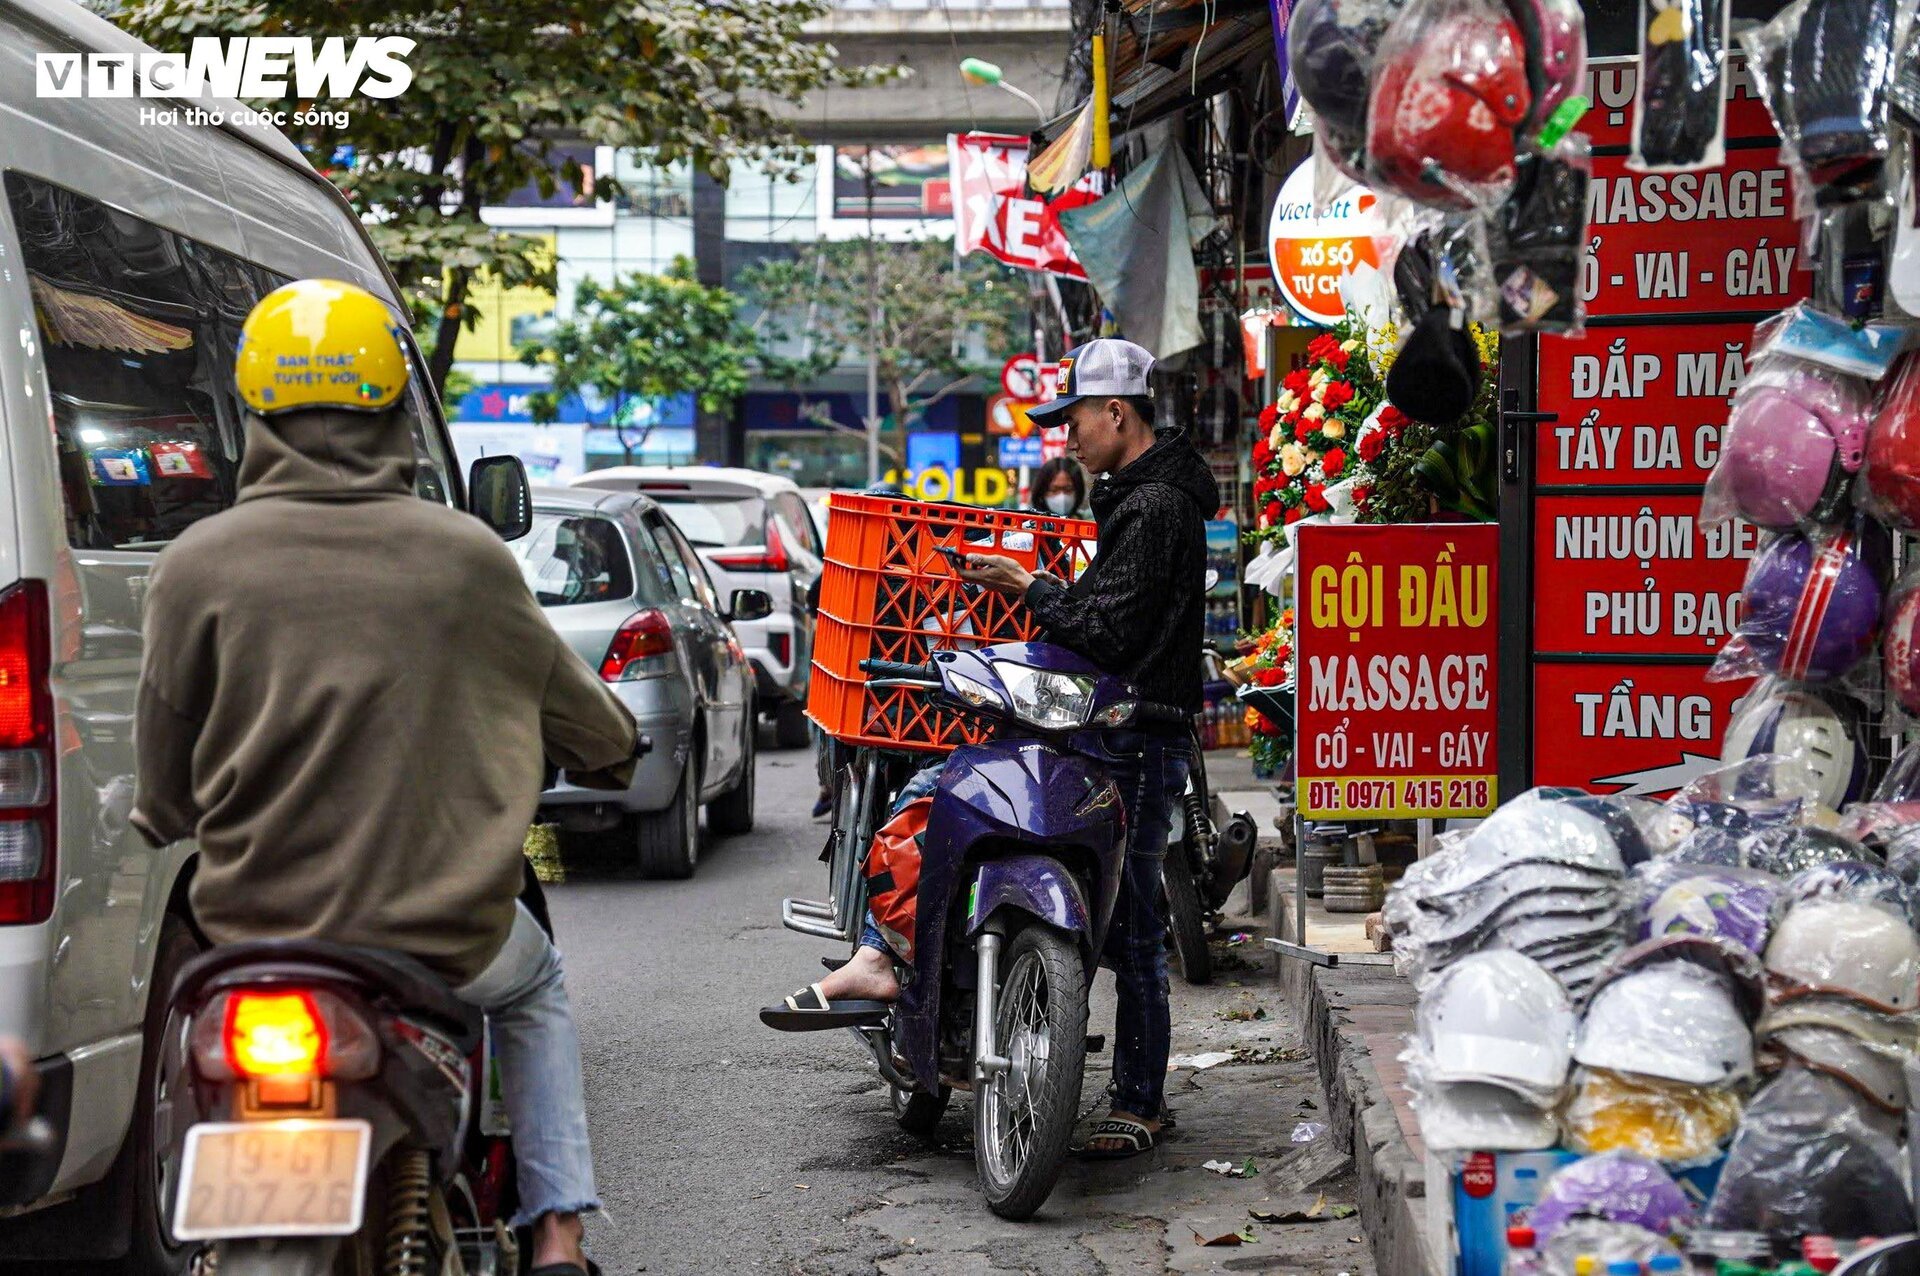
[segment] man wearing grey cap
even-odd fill
[[[1029,413],[1042,426],[1067,425],[1069,450],[1097,479],[1089,499],[1098,527],[1098,551],[1089,569],[1071,584],[1026,572],[1013,558],[969,554],[968,579],[1023,597],[1051,642],[1067,647],[1134,685],[1144,699],[1192,713],[1202,708],[1201,666],[1205,605],[1205,521],[1217,512],[1222,497],[1209,467],[1183,433],[1155,433],[1150,383],[1154,356],[1131,341],[1099,338],[1062,357],[1059,397]],[[1192,747],[1183,719],[1142,730],[1140,753],[1115,767],[1129,813],[1127,864],[1103,960],[1116,971],[1118,999],[1113,1067],[1115,1090],[1111,1113],[1094,1127],[1085,1155],[1116,1159],[1149,1150],[1169,1119],[1163,1099],[1170,1033],[1161,870],[1175,809],[1184,792]]]

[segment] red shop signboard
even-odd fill
[[[1704,666],[1619,663],[1539,663],[1534,667],[1535,784],[1576,786],[1623,796],[1660,796],[1678,789],[1718,766],[1724,733],[1736,701],[1753,681],[1706,682]]]
[[[1616,655],[1714,655],[1734,632],[1745,569],[1759,546],[1758,530],[1738,520],[1711,529],[1698,526],[1699,497],[1693,495],[1601,496],[1539,496],[1534,506],[1535,646],[1538,651]]]
[[[1467,817],[1489,814],[1497,802],[1498,526],[1492,524],[1302,525],[1297,538],[1296,673],[1296,790],[1301,815],[1311,819]]]

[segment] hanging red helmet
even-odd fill
[[[1908,358],[1887,384],[1867,435],[1865,462],[1866,482],[1875,507],[1888,521],[1904,527],[1920,527],[1920,360]]]
[[[1379,183],[1426,205],[1467,209],[1475,203],[1460,188],[1502,188],[1513,182],[1517,130],[1528,120],[1531,104],[1523,39],[1513,21],[1476,10],[1456,14],[1408,32],[1377,60],[1369,103],[1368,151]]]

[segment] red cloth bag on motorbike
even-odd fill
[[[923,842],[933,800],[931,796],[911,801],[876,832],[865,869],[868,886],[868,902],[873,921],[898,958],[909,964],[913,963],[917,894]]]

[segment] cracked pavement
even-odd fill
[[[1035,1220],[1010,1224],[987,1211],[975,1186],[969,1100],[958,1094],[932,1146],[896,1129],[884,1088],[849,1033],[775,1034],[758,1024],[756,1009],[816,977],[831,945],[786,931],[777,920],[782,896],[819,894],[824,870],[815,860],[827,826],[807,818],[814,791],[808,753],[762,750],[756,832],[707,842],[696,878],[682,883],[637,881],[607,846],[570,859],[569,882],[549,888],[583,1043],[597,1170],[609,1217],[592,1227],[594,1255],[608,1275],[763,1272],[834,1276],[989,1276],[1238,1272],[1373,1275],[1357,1216],[1293,1224],[1252,1223],[1247,1212],[1352,1204],[1351,1166],[1326,1140],[1291,1143],[1297,1124],[1325,1120],[1317,1078],[1259,946],[1216,950],[1232,966],[1202,990],[1173,977],[1174,1057],[1235,1050],[1236,1060],[1206,1069],[1176,1068],[1168,1087],[1179,1128],[1148,1157],[1109,1164],[1070,1159],[1058,1187]],[[1089,1055],[1082,1116],[1103,1111],[1109,1056]],[[1112,977],[1103,973],[1095,988],[1090,1032],[1112,1031]],[[1253,1160],[1258,1175],[1233,1179],[1202,1169],[1204,1162]],[[1252,1243],[1201,1247],[1195,1237],[1230,1234],[1251,1224]]]

